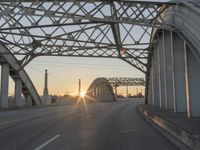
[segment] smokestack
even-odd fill
[[[48,95],[48,73],[47,72],[48,70],[46,68],[45,73],[45,77],[44,88],[43,95]]]
[[[78,96],[80,96],[81,88],[81,79],[79,79],[79,87]]]

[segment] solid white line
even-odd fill
[[[57,135],[47,141],[38,147],[34,149],[36,150],[40,150],[47,145],[59,137],[61,135]]]

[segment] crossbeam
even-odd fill
[[[111,78],[107,78],[107,79],[111,85],[112,87],[125,86],[145,86],[145,82],[144,78],[133,78],[119,77],[113,77]]]

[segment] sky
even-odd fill
[[[84,92],[86,92],[91,83],[98,77],[103,77],[107,78],[112,77],[122,77],[143,78],[145,77],[143,73],[124,61],[120,59],[114,58],[95,58],[69,57],[47,56],[42,56],[34,59],[25,67],[25,70],[31,79],[39,94],[39,95],[43,95],[44,83],[45,69],[49,70],[48,71],[48,86],[49,94],[54,95],[59,95],[63,96],[65,94],[78,95],[78,81],[80,78],[82,83],[81,90]],[[129,94],[133,95],[139,92],[144,92],[144,87],[129,87]],[[14,96],[14,81],[9,76],[9,96]],[[126,87],[118,87],[118,94],[126,96]],[[1,66],[0,69],[1,72]]]
[[[48,88],[50,94],[62,95],[68,93],[74,95],[78,93],[78,79],[81,79],[82,87],[82,91],[86,92],[91,83],[97,78],[100,77],[131,77],[135,78],[140,77],[144,77],[144,74],[136,69],[132,66],[122,60],[114,58],[92,58],[70,57],[59,57],[53,56],[49,57],[44,55],[43,57],[39,57],[34,59],[31,63],[27,65],[25,69],[30,77],[31,77],[32,81],[36,88],[39,94],[42,95],[44,86],[44,70],[47,69],[48,71]],[[126,87],[118,89],[118,94],[126,95]],[[135,88],[130,88],[129,92],[132,94],[135,94]]]

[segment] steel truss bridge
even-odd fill
[[[118,95],[117,92],[117,87],[122,86],[126,86],[126,90],[127,98],[129,94],[128,90],[128,86],[145,86],[145,82],[144,78],[135,78],[119,77],[113,77],[111,78],[107,78],[107,79],[109,82],[112,88],[115,92],[116,96]]]
[[[142,78],[131,78],[117,77],[113,77],[111,78],[96,78],[92,83],[88,89],[86,95],[86,99],[96,102],[114,101],[118,100],[117,99],[117,87],[120,86],[145,86],[145,80]],[[114,92],[115,89],[115,94]],[[128,93],[128,89],[127,92]],[[128,96],[128,94],[126,95]]]
[[[113,77],[111,78],[107,78],[107,79],[111,85],[112,87],[125,86],[145,86],[145,82],[144,78],[134,78],[120,77]]]
[[[174,0],[167,2],[162,2],[126,0],[66,0],[52,0],[48,1],[44,0],[33,1],[29,0],[25,1],[6,1],[2,0],[0,3],[0,48],[2,68],[1,97],[1,108],[7,108],[8,86],[8,74],[15,80],[15,95],[17,107],[21,107],[20,96],[22,92],[30,102],[38,105],[41,103],[33,84],[23,69],[30,61],[39,56],[63,56],[86,57],[109,57],[122,59],[142,72],[146,75],[146,102],[156,107],[164,107],[167,109],[172,109],[176,112],[187,112],[188,116],[200,116],[200,104],[196,97],[200,97],[198,90],[200,83],[196,81],[196,74],[200,74],[199,64],[200,56],[200,41],[199,2]]]
[[[38,56],[68,56],[91,57],[109,57],[120,58],[132,65],[144,73],[147,71],[147,60],[149,52],[150,36],[151,38],[152,27],[162,28],[167,25],[162,17],[162,12],[173,4],[171,3],[150,2],[128,1],[111,1],[107,0],[103,1],[96,0],[79,1],[81,0],[55,1],[32,1],[30,0],[25,2],[23,1],[6,2],[1,1],[0,6],[1,10],[0,25],[0,42],[4,45],[16,56],[20,55],[19,60],[22,66],[23,67],[34,58]]]

